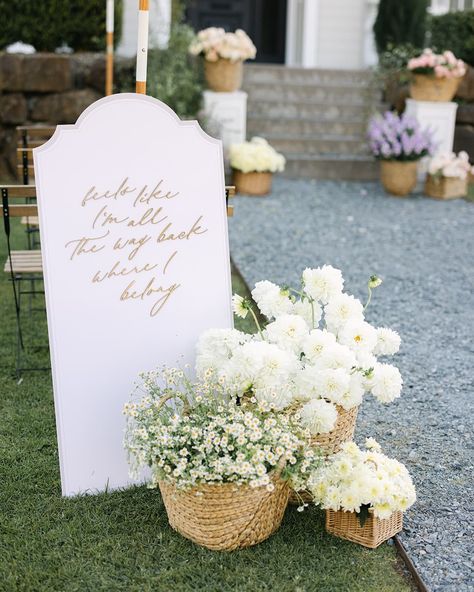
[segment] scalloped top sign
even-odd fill
[[[165,104],[144,95],[124,94],[101,99],[85,110],[75,125],[59,126],[51,140],[34,151],[53,378],[63,495],[117,488],[131,483],[122,441],[124,425],[122,407],[129,398],[139,373],[166,364],[194,364],[194,345],[200,333],[208,327],[232,327],[230,272],[222,149],[221,143],[205,134],[196,122],[182,122]]]

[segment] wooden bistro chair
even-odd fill
[[[16,218],[37,216],[37,205],[33,203],[27,203],[26,200],[36,199],[36,188],[32,185],[0,185],[0,190],[2,201],[2,213],[7,246],[8,256],[4,266],[4,272],[8,274],[11,282],[14,299],[17,329],[16,364],[16,377],[21,378],[22,372],[28,370],[46,370],[46,367],[25,367],[23,363],[23,356],[25,352],[24,333],[22,326],[22,303],[24,295],[44,294],[44,288],[38,286],[38,282],[42,282],[43,278],[41,252],[39,249],[13,250],[11,244],[11,219]],[[30,315],[33,310],[30,297]],[[45,311],[43,307],[37,310]]]
[[[17,144],[17,172],[18,182],[24,185],[34,185],[34,170],[32,150],[41,145],[51,138],[56,128],[55,126],[37,125],[33,126],[16,126]],[[23,215],[21,222],[26,228],[28,249],[39,247],[38,232],[38,220],[37,216],[28,217]]]

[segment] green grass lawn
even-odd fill
[[[11,287],[3,275],[0,283],[1,353],[0,466],[0,590],[7,592],[97,591],[210,592],[258,592],[262,591],[325,592],[401,592],[413,590],[411,582],[404,576],[394,548],[386,544],[373,551],[334,538],[324,533],[323,513],[315,509],[300,514],[293,508],[288,509],[280,530],[267,541],[253,548],[228,554],[208,551],[186,540],[170,528],[159,493],[141,487],[105,494],[67,499],[61,498],[51,379],[48,372],[27,375],[19,386],[13,374],[15,327]],[[46,341],[44,314],[34,313],[37,319],[29,329],[37,344]],[[234,273],[234,289],[243,295],[246,288],[241,279]],[[44,361],[45,354],[39,350],[32,354],[30,361]],[[1,262],[5,257],[5,242],[1,240]],[[253,330],[252,324],[246,323],[242,330]]]

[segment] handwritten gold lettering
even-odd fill
[[[189,231],[182,231],[176,234],[168,231],[172,228],[172,222],[168,223],[158,236],[157,241],[159,243],[170,240],[188,240],[194,235],[200,235],[206,233],[208,229],[200,227],[200,223],[202,219],[202,216],[200,216],[194,223]]]
[[[80,238],[69,241],[64,245],[66,249],[71,245],[76,245],[71,253],[70,260],[75,259],[73,258],[82,254],[91,254],[96,253],[104,249],[106,245],[96,244],[96,241],[100,241],[107,237],[110,231],[105,232],[107,233],[97,237],[88,237],[84,236]]]
[[[154,294],[162,294],[153,304],[150,310],[150,316],[153,317],[162,309],[172,295],[180,286],[180,284],[173,283],[168,287],[164,287],[160,285],[155,285],[156,278],[153,276],[148,282],[143,290],[135,290],[136,280],[132,280],[123,291],[120,297],[121,302],[131,299],[138,299],[142,300]]]

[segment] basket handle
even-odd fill
[[[161,410],[167,401],[174,399],[180,399],[183,403],[183,413],[188,414],[191,409],[188,399],[181,393],[174,392],[166,394],[159,398],[157,407],[157,411]]]

